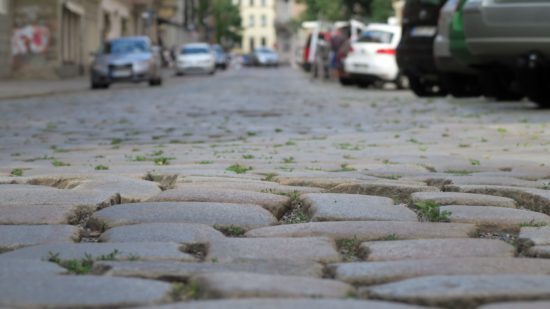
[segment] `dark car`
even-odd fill
[[[397,60],[400,70],[408,77],[410,89],[418,96],[445,96],[447,92],[440,79],[434,60],[433,46],[437,31],[437,26],[440,11],[446,0],[407,0],[404,9],[402,30],[403,32],[401,41],[397,49]]]
[[[152,46],[149,38],[145,37],[126,37],[107,41],[96,54],[91,69],[91,89],[108,88],[112,83],[125,82],[147,82],[152,86],[158,86],[162,84],[160,56]]]
[[[216,44],[212,46],[213,51],[214,49],[216,60],[216,67],[225,70],[227,69],[229,62],[229,57],[221,46]]]

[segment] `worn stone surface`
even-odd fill
[[[469,276],[432,276],[410,279],[394,283],[366,288],[360,291],[362,295],[367,295],[373,299],[382,299],[450,308],[475,308],[479,305],[487,303],[503,301],[550,299],[548,292],[550,288],[550,276],[542,275],[502,275],[478,276],[473,275]]]
[[[379,284],[407,279],[415,277],[442,275],[471,275],[528,274],[536,275],[545,274],[550,274],[550,260],[540,259],[518,258],[482,257],[473,257],[431,258],[427,259],[375,262],[362,262],[335,264],[330,266],[331,271],[335,276],[336,279],[356,285],[370,285]]]
[[[545,309],[550,308],[550,301],[534,301],[530,302],[511,302],[501,303],[486,305],[479,307],[479,309],[514,309],[518,308],[525,309]]]
[[[255,309],[259,308],[266,309],[278,309],[282,308],[293,309],[382,309],[412,309],[427,308],[423,307],[390,302],[376,301],[372,300],[366,301],[346,299],[347,300],[323,299],[242,299],[240,300],[224,300],[202,301],[166,305],[154,307],[161,309],[216,309],[220,308],[235,309]]]
[[[23,248],[0,255],[0,259],[4,258],[27,259],[35,259],[40,260],[49,258],[50,254],[59,254],[58,258],[65,259],[79,259],[89,255],[93,257],[97,257],[107,255],[117,251],[116,259],[126,260],[127,259],[152,260],[169,260],[192,261],[196,260],[191,255],[181,252],[179,244],[166,242],[161,242],[153,243],[88,243],[66,244],[53,244],[41,245]]]
[[[439,192],[438,188],[425,185],[421,183],[406,183],[408,182],[401,183],[397,181],[374,181],[370,182],[366,182],[353,184],[342,184],[335,187],[330,190],[331,193],[337,193],[360,194],[378,196],[382,196],[394,199],[395,202],[400,203],[405,203],[409,202],[411,194],[417,192]]]
[[[327,238],[312,238],[306,237],[302,238],[241,238],[235,239],[229,238],[222,241],[211,242],[207,257],[207,261],[216,261],[227,262],[252,259],[273,260],[297,260],[314,261],[324,263],[335,262],[340,261],[341,258],[335,248],[334,241]]]
[[[244,234],[249,237],[313,237],[320,236],[329,237],[337,240],[344,239],[352,239],[355,237],[359,240],[367,241],[370,240],[380,240],[390,236],[400,239],[439,238],[457,238],[468,237],[476,232],[476,225],[466,224],[432,223],[406,222],[383,222],[371,221],[367,222],[351,221],[343,221],[339,222],[319,222],[268,227],[255,229]]]
[[[93,218],[103,222],[110,227],[140,223],[197,223],[210,225],[231,226],[237,226],[246,229],[271,225],[277,222],[275,217],[266,210],[256,205],[220,203],[174,202],[164,202],[162,203],[143,203],[116,205],[102,210],[94,214]]]
[[[550,191],[546,190],[531,188],[525,188],[508,186],[472,185],[448,185],[445,189],[452,191],[493,195],[507,197],[516,200],[517,204],[522,207],[535,211],[541,212],[550,215]]]
[[[157,183],[140,179],[136,179],[127,177],[113,176],[104,176],[82,181],[73,189],[76,190],[80,190],[104,192],[112,194],[119,194],[121,198],[121,203],[144,201],[154,196],[158,195],[161,191]]]
[[[278,183],[282,185],[294,186],[317,187],[325,189],[331,189],[339,185],[343,184],[356,183],[360,182],[360,180],[353,178],[324,177],[315,176],[311,177],[277,177],[275,178]]]
[[[61,243],[78,241],[80,231],[77,227],[68,225],[0,225],[0,252],[10,250],[16,249],[20,247],[51,243]]]
[[[413,259],[442,258],[465,257],[510,257],[514,256],[515,251],[514,247],[500,240],[484,239],[420,239],[416,240],[400,240],[388,241],[366,242],[360,245],[360,249],[367,257],[367,261],[383,261]]]
[[[243,272],[291,276],[320,277],[324,274],[322,265],[317,263],[308,261],[278,260],[248,260],[246,261],[236,261],[229,263],[211,263],[207,262],[203,263],[186,263],[166,261],[150,261],[112,262],[110,261],[98,262],[94,264],[94,273],[117,276],[140,277],[152,279],[169,278],[174,278],[182,281],[186,281],[193,276],[204,273],[229,272]]]
[[[322,188],[311,187],[291,186],[280,185],[279,183],[266,181],[228,181],[222,178],[208,177],[187,177],[175,185],[175,189],[182,188],[193,188],[197,187],[202,188],[212,188],[250,191],[257,192],[278,194],[276,193],[290,193],[295,192],[304,193],[320,193],[326,190]]]
[[[531,223],[550,223],[550,216],[540,213],[532,211],[517,209],[487,206],[444,206],[439,209],[442,211],[449,211],[452,213],[449,217],[451,222],[464,223],[470,223],[485,226],[491,226],[507,228],[514,228],[519,229],[520,224]]]
[[[401,205],[394,205],[391,199],[383,197],[360,195],[320,193],[322,194],[307,194],[302,197],[309,206],[309,211],[313,221],[367,221],[371,220],[380,221],[417,221],[417,217],[415,213],[409,209]]]
[[[81,307],[108,307],[138,305],[148,305],[161,302],[167,299],[171,288],[169,283],[139,279],[120,278],[89,276],[69,276],[43,275],[20,276],[14,275],[4,276],[0,275],[0,305],[20,307],[49,307],[54,308]]]
[[[412,204],[423,201],[429,201],[434,202],[441,206],[452,205],[490,206],[512,208],[516,208],[516,203],[513,199],[495,196],[480,194],[475,194],[455,192],[418,192],[411,195],[412,200]]]
[[[205,244],[214,239],[225,238],[222,233],[207,225],[188,223],[148,223],[144,224],[140,224],[111,228],[101,235],[100,241],[105,242],[174,242],[188,244]]]
[[[268,298],[272,297],[289,298],[298,298],[302,297],[319,298],[343,298],[354,292],[354,288],[347,284],[338,281],[322,279],[291,276],[269,275],[263,274],[245,273],[242,272],[238,273],[211,273],[198,275],[192,279],[199,284],[202,297],[211,299],[222,298]]]
[[[550,258],[550,245],[539,245],[530,248],[524,253],[528,256],[542,258]]]
[[[5,276],[23,276],[29,274],[39,275],[40,274],[62,274],[66,273],[66,270],[56,264],[50,262],[35,260],[4,259],[0,258],[0,277]]]
[[[41,186],[25,185],[0,185],[0,195],[2,198],[0,201],[0,224],[55,224],[78,223],[80,217],[82,213],[89,213],[98,208],[111,205],[118,198],[108,193],[100,193],[92,191],[80,191],[64,190]]]
[[[251,204],[260,205],[277,217],[280,217],[286,209],[289,198],[285,196],[267,193],[256,192],[240,190],[200,187],[188,187],[182,186],[177,189],[165,191],[150,199],[151,202],[198,202],[246,204]]]
[[[550,226],[542,226],[540,227],[522,227],[519,234],[518,239],[521,241],[526,242],[530,245],[550,245]]]

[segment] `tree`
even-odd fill
[[[216,43],[226,45],[231,45],[236,42],[240,42],[242,28],[241,23],[240,8],[233,4],[231,0],[200,0],[196,8],[196,12],[200,26],[204,29],[206,38],[208,40],[215,40]],[[214,38],[209,35],[212,30],[214,31]]]
[[[372,21],[383,22],[387,21],[387,18],[393,15],[394,13],[391,0],[297,0],[300,2],[306,4],[306,10],[301,18],[304,20],[316,20],[320,18],[332,21],[341,20],[347,20],[353,17],[365,18]]]

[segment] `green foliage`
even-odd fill
[[[288,164],[295,163],[297,162],[295,161],[294,157],[290,156],[292,157],[284,158],[283,157],[282,163]]]
[[[306,4],[307,8],[301,17],[304,20],[316,20],[320,18],[333,21],[340,20],[346,20],[352,17],[367,17],[370,21],[381,22],[385,22],[389,17],[394,15],[392,4],[392,1],[388,0],[342,0],[338,1],[330,0],[298,0],[298,2]]]
[[[95,168],[95,170],[109,170],[109,167],[104,165],[97,165]]]
[[[57,160],[53,160],[52,163],[53,166],[56,167],[62,167],[69,166],[72,164],[67,163]]]
[[[214,22],[215,41],[225,46],[230,46],[241,41],[242,23],[239,6],[233,4],[231,0],[203,0],[199,1],[195,12],[197,15],[199,23],[202,28],[208,28],[207,22],[211,17]]]
[[[15,176],[19,177],[23,176],[23,169],[19,168],[14,168],[16,169],[12,169],[10,174],[11,176]]]
[[[91,254],[85,254],[83,258],[79,259],[69,259],[65,260],[61,259],[59,253],[55,253],[49,252],[48,261],[55,263],[64,268],[68,271],[73,274],[82,275],[87,274],[91,272],[93,268],[94,262],[99,261],[114,261],[119,253],[119,251],[115,249],[114,251],[106,255],[101,255],[94,258]]]
[[[339,250],[343,257],[345,262],[351,262],[355,261],[359,259],[358,256],[359,248],[361,243],[359,239],[355,236],[351,239],[342,239],[337,241],[336,243]]]
[[[244,174],[249,171],[253,170],[253,168],[252,167],[248,167],[238,164],[234,164],[230,166],[225,170],[230,171],[239,174]]]
[[[239,237],[244,235],[246,231],[242,228],[238,226],[230,225],[232,226],[226,226],[214,225],[215,229],[221,232],[226,236],[231,237]]]
[[[542,222],[537,222],[534,220],[530,220],[532,221],[522,223],[520,224],[519,225],[520,229],[522,227],[543,227],[547,225],[546,223]]]
[[[432,201],[423,201],[415,203],[415,207],[417,208],[418,214],[422,221],[433,222],[447,222],[450,220],[449,217],[452,213],[449,211],[441,211],[440,206],[436,203]]]

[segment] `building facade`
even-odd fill
[[[254,50],[255,48],[263,46],[273,48],[277,48],[277,38],[275,26],[276,10],[276,4],[277,0],[235,0],[234,3],[240,7],[243,28],[241,49],[243,53],[248,53]]]
[[[0,0],[0,78],[33,79],[54,79],[72,77],[85,74],[92,59],[91,53],[96,52],[105,40],[131,35],[148,35],[154,43],[169,48],[189,41],[190,30],[184,26],[185,14],[193,10],[194,0],[21,0]],[[185,7],[188,3],[192,7]]]

